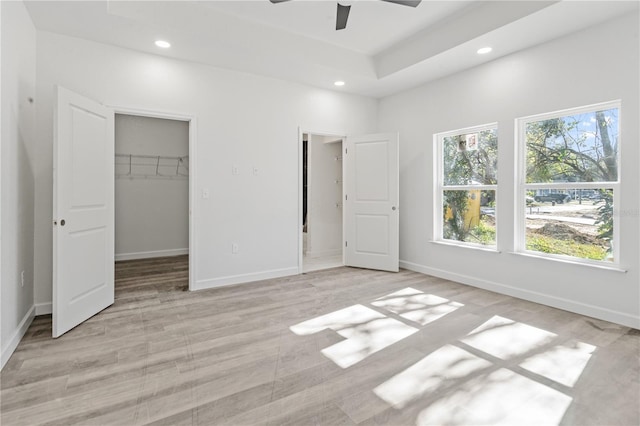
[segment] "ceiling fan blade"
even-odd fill
[[[403,5],[413,7],[417,7],[421,2],[421,0],[382,0],[382,1]]]
[[[351,6],[352,5],[345,6],[338,3],[337,5],[336,26],[336,30],[341,30],[346,28],[348,18]]]
[[[270,0],[271,3],[275,4],[288,1],[290,0]]]

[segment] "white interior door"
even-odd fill
[[[347,137],[343,159],[345,200],[344,219],[345,250],[344,255],[345,265],[359,267],[397,272],[399,268],[399,216],[398,207],[399,193],[398,134],[390,133]]]
[[[54,180],[53,283],[53,337],[57,337],[114,303],[114,112],[100,104],[58,86],[54,125]]]

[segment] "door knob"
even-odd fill
[[[396,210],[396,206],[392,206],[392,210],[395,211]]]
[[[60,225],[63,226],[64,226],[66,222],[65,221],[63,218],[60,222]]]

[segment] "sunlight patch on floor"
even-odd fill
[[[377,319],[387,318],[383,314],[359,304],[358,304],[311,319],[289,327],[291,331],[298,335],[308,335],[316,333],[326,329],[330,329],[337,332],[346,328],[352,327],[356,324],[365,323]]]
[[[419,330],[406,325],[399,321],[389,318],[374,320],[364,324],[358,324],[351,327],[339,331],[337,333],[348,339],[331,346],[321,351],[326,357],[330,359],[342,368],[347,368],[361,361],[370,355],[383,349],[415,333]]]
[[[385,309],[411,321],[416,322],[424,326],[456,310],[464,305],[441,297],[430,294],[426,294],[418,290],[409,287],[380,298],[373,302],[371,305]]]
[[[595,350],[595,346],[582,342],[572,341],[552,348],[528,358],[519,365],[527,370],[569,387],[573,387],[581,375]]]
[[[425,395],[453,385],[478,371],[492,367],[491,363],[455,346],[445,345],[405,370],[375,388],[374,393],[396,409],[401,409],[411,402],[420,398]]]
[[[376,311],[361,305],[353,305],[353,306],[305,321],[290,327],[291,331],[298,335],[307,335],[319,332],[326,329],[331,329],[346,339],[321,351],[325,356],[342,368],[347,368],[359,362],[369,356],[417,332],[419,330],[394,319],[388,318]]]
[[[522,323],[498,316],[494,316],[479,327],[473,330],[468,336],[461,340],[465,344],[501,359],[506,360],[519,355],[525,354],[538,348],[548,344],[558,336],[553,333]]]
[[[401,410],[413,405],[422,408],[416,420],[416,425],[447,424],[459,425],[474,424],[536,425],[543,424],[558,424],[563,418],[573,398],[552,386],[533,377],[526,377],[511,367],[519,367],[568,387],[573,387],[582,374],[597,347],[573,340],[561,343],[555,342],[556,334],[499,316],[495,316],[472,331],[459,341],[481,352],[477,353],[451,344],[442,346],[416,363],[377,386],[373,391],[378,397],[395,409]],[[404,289],[403,294],[409,294],[409,289]]]
[[[565,386],[572,387],[580,377],[597,347],[577,341],[560,342],[556,334],[533,326],[496,315],[453,344],[446,344],[374,388],[372,393],[396,410],[419,409],[416,425],[439,424],[490,424],[523,425],[558,424],[563,418],[573,398],[535,376],[522,376],[520,368]],[[322,354],[342,368],[347,368],[419,331],[420,330],[368,307],[358,304],[293,325],[289,329],[297,335],[309,335],[329,329],[346,339],[321,350]],[[375,300],[371,305],[424,325],[460,308],[462,304],[408,287]]]
[[[457,384],[451,392],[443,392],[437,401],[421,411],[416,420],[416,425],[439,424],[461,425],[468,424],[516,425],[552,425],[560,422],[573,399],[565,394],[504,368],[475,377],[464,383]]]

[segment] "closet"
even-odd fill
[[[188,228],[189,164],[189,122],[122,114],[115,114],[115,261],[181,255],[188,254],[189,240]]]

